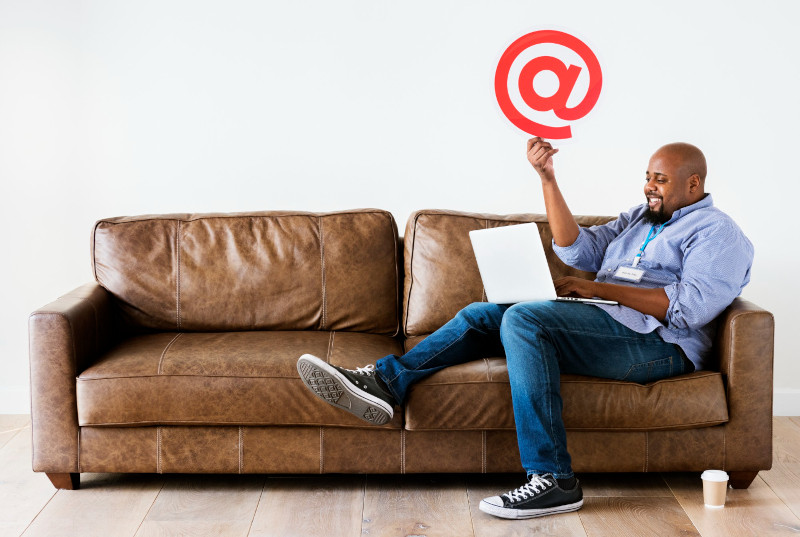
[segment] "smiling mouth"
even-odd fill
[[[661,203],[661,199],[659,198],[652,197],[648,197],[648,205],[650,209],[654,209],[658,207]]]

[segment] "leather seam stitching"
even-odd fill
[[[487,473],[487,431],[482,429],[482,473]]]
[[[395,321],[395,329],[393,337],[399,336],[402,329],[402,321],[401,317],[402,307],[402,292],[400,284],[401,280],[400,275],[401,268],[399,264],[399,233],[396,222],[392,214],[388,214],[387,217],[389,218],[391,231],[393,233],[395,276],[395,286],[396,290],[395,297],[396,302],[394,310],[396,318]]]
[[[325,257],[324,252],[324,232],[322,220],[322,217],[318,217],[318,230],[320,242],[321,270],[321,277],[322,295],[321,299],[322,303],[322,309],[321,328],[324,330],[326,326],[326,284]]]
[[[736,327],[738,316],[735,316],[731,321],[730,325],[729,348],[730,348],[729,357],[727,361],[727,368],[726,397],[726,401],[730,404],[731,397],[730,396],[731,374],[732,360],[730,357],[735,356],[735,339]],[[726,442],[727,438],[726,432],[728,427],[723,427],[722,431],[723,435],[723,448],[722,452],[723,456],[722,465],[722,469],[726,471],[727,459],[727,446]]]
[[[723,438],[723,452],[722,469],[726,471],[727,461],[727,442],[726,444],[727,439],[726,430],[727,432],[727,427],[722,428]]]
[[[77,349],[75,343],[76,338],[74,328],[71,319],[66,314],[61,314],[61,317],[66,320],[69,329],[72,351],[72,362],[76,371],[78,367],[78,358]],[[80,460],[80,446],[78,442],[76,454],[75,455],[75,468],[79,470]],[[78,423],[78,435],[80,435],[80,426]],[[72,400],[77,402],[77,397]]]
[[[578,432],[646,432],[685,431],[712,427],[727,424],[723,421],[710,421],[675,425],[644,427],[633,427],[619,426],[603,428],[595,427],[579,427],[569,426],[564,430]],[[447,432],[470,431],[516,431],[515,426],[497,427],[484,427],[480,426],[470,427],[463,426],[446,428],[438,425],[412,426],[407,426],[407,431],[426,432]],[[84,423],[83,426],[107,426],[126,425],[130,423],[149,423],[147,422],[127,422],[123,423]],[[206,423],[204,422],[175,422],[176,424],[185,423]],[[255,422],[252,426],[262,426]],[[345,427],[345,425],[336,425],[336,427]],[[294,424],[280,424],[284,425],[296,425]],[[368,430],[367,426],[362,429]]]
[[[645,461],[644,470],[645,474],[648,470],[649,464],[649,432],[645,430]]]
[[[165,378],[200,378],[247,379],[271,379],[298,380],[297,377],[269,375],[254,375],[250,376],[236,375],[197,374],[166,374],[158,375],[151,374],[143,375],[107,376],[86,378],[84,377],[77,377],[75,381],[82,382],[101,381],[129,379],[139,379],[156,378],[160,377]]]
[[[172,345],[183,333],[178,333],[165,347],[160,357],[157,370],[157,376],[162,376],[162,369],[163,361],[168,351]],[[119,378],[141,378],[139,377],[109,377],[114,379]]]
[[[406,450],[406,431],[403,429],[401,429],[401,474],[405,474]]]
[[[320,426],[320,474],[324,474],[324,428]]]
[[[582,380],[562,380],[561,385],[569,384],[582,385],[580,384],[621,386],[625,389],[646,390],[653,390],[655,384],[669,384],[677,382],[685,383],[690,382],[700,382],[719,375],[718,373],[709,373],[704,375],[681,379],[676,377],[663,379],[646,385],[629,382],[618,381],[610,379]],[[484,383],[488,381],[482,380],[450,381],[442,381],[434,382],[426,380],[427,381],[419,383],[419,387],[428,386],[436,386],[457,385]],[[496,380],[492,379],[491,382],[498,383],[509,384],[509,380]]]
[[[156,427],[157,435],[157,468],[156,470],[158,474],[162,474],[161,453],[161,427]]]
[[[101,221],[95,223],[92,234],[91,241],[92,268],[93,276],[95,281],[99,282],[97,275],[97,260],[96,251],[97,231]]]
[[[181,303],[180,298],[181,266],[181,246],[180,244],[181,228],[182,223],[179,219],[177,223],[176,242],[176,269],[177,273],[176,280],[176,325],[179,330],[181,327]]]
[[[402,322],[403,326],[403,333],[407,338],[409,334],[408,327],[409,311],[410,313],[411,296],[413,291],[414,275],[414,257],[416,246],[415,242],[416,230],[419,218],[424,213],[418,213],[414,219],[414,223],[412,227],[412,232],[410,254],[408,261],[409,265],[408,275],[408,292],[403,294],[406,301],[405,308],[405,317]],[[404,250],[407,244],[404,239]]]
[[[97,225],[101,223],[116,226],[159,220],[168,221],[196,222],[206,220],[219,220],[239,218],[262,219],[270,218],[277,219],[300,216],[305,217],[313,217],[355,214],[383,214],[389,211],[378,209],[374,210],[368,209],[349,210],[321,212],[303,211],[264,211],[265,214],[261,214],[257,211],[253,212],[221,214],[195,213],[181,213],[177,215],[146,215],[130,217],[125,217],[127,221],[110,221],[114,218],[105,218],[97,221]],[[276,212],[281,214],[268,214]],[[181,217],[180,214],[187,214]]]
[[[239,474],[243,474],[243,430],[242,426],[239,426]]]

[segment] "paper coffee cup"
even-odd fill
[[[717,470],[705,470],[701,476],[703,483],[703,490],[705,507],[710,508],[721,508],[725,505],[728,481],[729,479],[728,475],[725,471]]]

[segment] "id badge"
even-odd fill
[[[614,278],[621,280],[635,283],[639,283],[642,279],[646,271],[630,266],[620,266],[614,275]]]

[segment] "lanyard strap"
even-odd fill
[[[666,225],[664,222],[657,230],[655,225],[652,226],[643,244],[637,253],[632,263],[632,267],[636,267],[641,259],[646,248],[649,243],[658,236]]]

